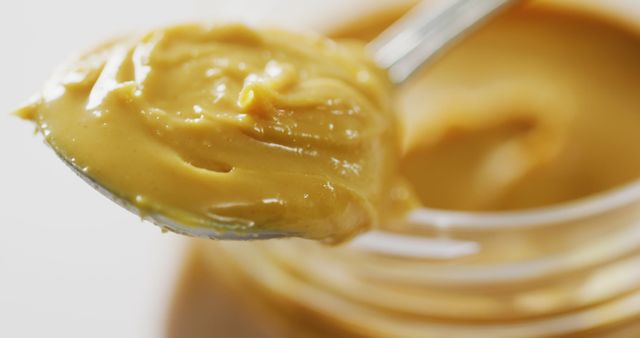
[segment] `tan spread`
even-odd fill
[[[56,74],[39,97],[18,112],[23,117],[35,120],[48,141],[57,151],[111,191],[138,207],[142,213],[162,213],[188,226],[211,227],[221,232],[283,232],[295,236],[338,242],[378,224],[389,203],[398,157],[395,120],[391,110],[390,86],[385,74],[366,58],[362,43],[337,43],[320,36],[296,34],[278,30],[258,30],[241,25],[206,26],[193,24],[167,28],[105,44],[75,60]]]

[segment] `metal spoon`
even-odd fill
[[[444,52],[474,27],[482,23],[509,5],[516,3],[518,0],[452,0],[448,1],[440,1],[433,5],[431,1],[424,1],[419,4],[391,26],[370,43],[368,47],[374,60],[383,68],[387,70],[392,81],[397,85],[401,84],[425,65]]]
[[[374,60],[383,68],[387,69],[393,82],[398,85],[402,83],[418,70],[438,55],[472,28],[484,21],[491,15],[496,13],[507,5],[518,0],[455,0],[443,2],[442,6],[434,8],[423,3],[419,5],[394,24],[368,45]],[[188,236],[227,240],[246,240],[280,238],[297,236],[295,233],[260,231],[241,233],[230,231],[219,231],[215,229],[224,229],[227,225],[211,220],[211,227],[193,227],[182,224],[159,212],[141,214],[142,219],[152,222],[164,229]],[[141,211],[130,202],[105,187],[89,176],[72,162],[56,152],[61,159],[79,176],[96,190],[126,209],[140,216]]]

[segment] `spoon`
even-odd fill
[[[393,24],[377,37],[369,43],[368,48],[373,58],[382,68],[386,69],[392,82],[397,85],[402,84],[419,70],[444,52],[467,33],[509,5],[516,4],[517,0],[447,0],[438,1],[434,4],[430,1],[423,1]]]
[[[401,84],[426,64],[444,51],[467,32],[516,0],[453,0],[444,2],[436,7],[423,2],[390,27],[367,46],[374,60],[383,68],[387,70],[392,81],[397,85]],[[193,227],[182,224],[161,213],[154,212],[141,215],[143,219],[151,222],[166,230],[189,236],[225,240],[246,240],[279,238],[296,236],[295,233],[260,231],[241,233],[216,231],[212,228]],[[140,210],[128,201],[105,187],[89,176],[68,159],[56,152],[59,157],[79,176],[92,187],[127,210],[140,215]],[[219,228],[225,228],[225,224],[212,220],[211,223]]]

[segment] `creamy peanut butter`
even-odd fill
[[[308,238],[337,242],[378,224],[390,201],[398,155],[397,134],[391,104],[390,85],[384,72],[374,66],[365,55],[362,43],[338,43],[319,36],[298,34],[277,30],[258,30],[242,25],[205,26],[193,24],[161,29],[139,36],[124,38],[93,49],[59,71],[34,101],[17,112],[21,116],[35,121],[49,144],[102,185],[139,208],[142,213],[161,213],[192,227],[212,227],[219,231],[248,232],[260,231],[281,232]]]
[[[640,51],[637,34],[620,28],[617,24],[604,24],[586,14],[558,12],[552,9],[541,9],[534,11],[512,11],[510,15],[498,19],[473,34],[399,92],[399,106],[404,127],[404,153],[401,165],[403,175],[408,178],[424,205],[432,208],[481,211],[521,210],[565,203],[616,188],[640,177],[640,131]]]

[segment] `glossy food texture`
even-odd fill
[[[338,43],[317,35],[292,33],[279,30],[261,30],[235,24],[212,26],[191,24],[165,28],[103,44],[74,60],[57,72],[40,95],[17,112],[23,117],[34,120],[50,145],[60,154],[116,195],[136,205],[142,213],[160,213],[188,226],[240,233],[260,231],[284,232],[294,236],[338,242],[376,225],[388,205],[397,159],[397,133],[391,108],[390,85],[385,75],[365,56],[363,44],[352,42]]]

